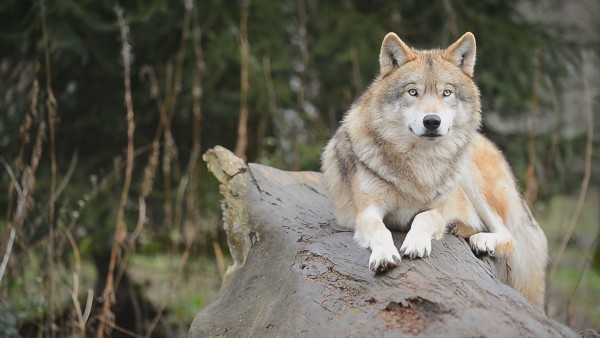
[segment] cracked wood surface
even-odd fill
[[[217,147],[204,154],[204,159],[221,184],[223,218],[234,263],[228,270],[219,295],[194,319],[189,337],[270,337],[274,336],[355,337],[578,337],[576,333],[545,316],[517,292],[501,282],[506,276],[506,261],[488,257],[482,260],[475,257],[464,240],[448,235],[432,243],[432,255],[425,259],[403,259],[400,266],[386,273],[375,275],[368,269],[369,251],[361,248],[354,242],[351,231],[337,226],[319,174],[314,172],[288,172],[257,164],[246,164],[223,147]],[[404,237],[403,233],[392,233],[398,248]]]

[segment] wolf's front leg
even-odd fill
[[[369,268],[375,272],[382,272],[394,268],[400,263],[401,257],[393,241],[391,233],[385,226],[383,222],[383,213],[381,209],[371,206],[360,212],[357,216],[356,221],[355,238],[359,244],[363,247],[372,249],[369,261]]]
[[[430,209],[416,215],[401,247],[400,252],[405,256],[412,258],[429,256],[431,252],[431,239],[440,239],[445,229],[445,221],[441,213],[436,209]]]

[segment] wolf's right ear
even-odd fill
[[[415,55],[411,49],[394,33],[390,31],[385,37],[382,43],[379,59],[380,65],[380,74],[384,77],[405,63],[415,58]]]
[[[467,76],[472,77],[473,75],[476,56],[476,43],[474,35],[471,32],[467,32],[458,40],[446,49],[443,56],[444,58],[453,63],[463,71]]]

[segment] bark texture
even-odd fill
[[[352,231],[337,226],[319,172],[288,172],[257,164],[248,165],[224,148],[216,146],[203,156],[209,168],[221,183],[223,218],[234,263],[228,270],[219,294],[213,302],[197,315],[190,329],[190,337],[222,336],[233,337],[254,336],[376,337],[578,337],[576,333],[545,316],[516,291],[502,283],[506,276],[507,267],[504,260],[490,257],[476,258],[464,240],[448,235],[433,243],[431,257],[424,259],[403,259],[400,266],[386,273],[374,275],[368,268],[369,251],[355,244]],[[404,237],[403,233],[393,233],[394,241],[399,248]]]

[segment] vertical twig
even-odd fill
[[[534,66],[534,71],[533,90],[531,104],[531,116],[529,140],[528,146],[529,158],[529,162],[525,176],[526,186],[524,197],[529,206],[533,205],[537,197],[538,188],[535,171],[537,163],[537,154],[536,133],[538,112],[539,106],[538,101],[538,97],[540,81],[540,65],[539,46],[535,51],[533,62]]]
[[[308,81],[309,70],[310,56],[307,35],[308,35],[307,28],[307,21],[306,4],[305,0],[298,0],[297,6],[298,6],[299,31],[300,37],[300,48],[302,64],[301,81],[302,82],[301,87],[298,93],[299,93],[298,99],[300,107],[303,107],[304,102],[306,99],[306,92],[305,88]]]
[[[277,104],[277,100],[272,77],[270,59],[268,55],[263,55],[263,66],[265,82],[267,90],[269,113],[270,111],[271,118],[276,124],[279,119],[279,109]],[[281,146],[278,144],[276,148],[276,152],[275,157],[279,159],[282,155],[281,153],[282,151]],[[278,142],[280,141],[281,137],[280,133],[278,132],[278,128],[275,128],[275,135]]]
[[[49,45],[46,20],[45,5],[45,0],[40,0],[41,20],[44,45],[45,66],[46,74],[46,93],[47,97],[46,104],[48,112],[48,123],[50,134],[50,154],[51,164],[50,209],[48,222],[49,238],[47,249],[47,257],[48,263],[47,267],[48,277],[48,324],[53,324],[55,312],[54,305],[54,288],[55,284],[54,277],[54,247],[55,243],[54,224],[54,209],[57,174],[55,135],[55,116],[57,103],[53,93],[51,84],[52,80],[51,76],[50,59]],[[50,338],[55,336],[54,330],[50,330]]]
[[[124,183],[117,213],[116,225],[113,245],[112,245],[109,265],[105,288],[102,295],[103,304],[97,334],[97,338],[102,338],[107,321],[112,321],[111,306],[114,299],[114,280],[113,278],[118,254],[127,234],[126,225],[124,219],[125,206],[131,183],[134,160],[134,136],[135,126],[133,106],[131,91],[130,75],[131,53],[131,47],[128,41],[128,27],[123,16],[123,11],[118,3],[114,8],[117,16],[120,31],[122,46],[121,52],[124,66],[124,82],[127,129],[127,154]]]
[[[125,251],[122,257],[122,263],[116,276],[114,285],[118,286],[126,269],[129,255],[133,252],[137,238],[141,235],[147,220],[146,213],[146,199],[152,190],[152,188],[159,160],[158,161],[159,154],[160,142],[157,135],[152,144],[151,151],[148,161],[144,169],[144,175],[142,183],[142,193],[138,200],[138,218],[135,229],[134,229],[129,237],[125,246]]]
[[[217,268],[218,266],[219,273],[221,280],[223,280],[225,276],[226,270],[223,256],[222,251],[218,242],[214,241],[213,246],[217,263]]]
[[[11,228],[9,236],[9,238],[3,259],[1,264],[0,265],[0,283],[1,283],[11,254],[14,241],[15,237],[15,229]]]
[[[265,81],[266,86],[267,90],[268,100],[268,104],[269,110],[272,116],[275,117],[278,111],[277,101],[271,71],[270,59],[268,55],[263,55],[263,65]]]
[[[171,122],[171,115],[169,111],[170,100],[173,95],[174,79],[172,62],[168,62],[166,67],[165,82],[165,94],[164,105],[161,110],[161,124],[163,125],[164,131],[162,131],[161,137],[163,141],[162,145],[163,149],[162,160],[163,185],[164,193],[163,208],[165,216],[164,217],[164,224],[170,229],[173,225],[173,218],[171,176],[171,166],[172,158],[174,153],[172,148],[173,144],[172,142],[173,138],[170,132]]]
[[[9,221],[9,226],[10,228],[9,235],[9,239],[6,246],[5,251],[2,262],[0,265],[0,285],[3,278],[12,250],[16,233],[15,228],[10,225],[11,222]],[[0,158],[0,160],[4,166],[6,171],[11,179],[11,188],[16,191],[19,196],[23,196],[23,191],[15,177],[13,172],[9,165],[4,159],[5,158]]]
[[[589,70],[586,68],[590,66],[587,52],[582,50],[582,74],[581,79],[584,98],[584,111],[587,118],[587,135],[586,142],[584,176],[581,183],[578,199],[574,212],[568,224],[566,232],[562,239],[553,261],[554,263],[549,275],[549,280],[552,281],[555,275],[567,245],[573,235],[586,198],[591,176],[592,168],[593,142],[594,127],[593,118],[592,96],[587,75]]]
[[[79,294],[79,277],[81,274],[81,260],[79,250],[76,242],[71,233],[67,230],[65,233],[74,253],[75,271],[73,274],[73,288],[69,291],[74,304],[77,317],[76,325],[80,332],[80,337],[85,337],[86,325],[90,315],[93,302],[93,289],[88,289],[85,309],[82,311],[78,298]]]
[[[145,189],[143,186],[142,196],[139,197],[138,202],[138,220],[135,228],[128,237],[126,242],[123,243],[124,251],[121,257],[121,264],[119,265],[119,269],[114,280],[114,289],[118,289],[122,278],[126,271],[130,254],[135,250],[135,242],[142,232],[146,221],[146,205],[145,198],[148,196],[144,193]],[[142,332],[141,323],[142,314],[136,299],[133,298],[133,294],[129,292],[133,307],[133,315],[135,319],[135,324],[138,332]],[[146,175],[147,170],[145,170],[144,182],[148,179]],[[131,283],[128,283],[128,287],[131,287]],[[142,185],[145,186],[146,182]]]
[[[30,130],[34,119],[37,115],[37,106],[39,91],[39,86],[37,78],[34,77],[32,85],[32,91],[29,112],[25,117],[23,124],[19,127],[19,133],[21,137],[21,141],[18,154],[15,163],[14,177],[19,177],[23,170],[24,165],[24,155],[26,146],[30,143]],[[9,222],[13,219],[13,196],[15,185],[10,185],[8,191],[8,203],[6,220]],[[36,75],[39,70],[39,64],[36,62]]]
[[[313,122],[318,128],[318,125],[311,115],[307,114],[306,89],[309,73],[310,58],[307,35],[307,23],[306,2],[303,0],[297,0],[298,14],[298,32],[300,39],[300,53],[302,64],[302,69],[300,75],[300,85],[297,91],[297,104],[299,109],[303,114],[304,118],[308,121]],[[300,138],[298,137],[298,133],[302,132],[299,128],[295,128],[296,135],[292,136],[293,142],[292,147],[294,155],[292,159],[292,170],[298,170],[300,166]]]
[[[43,146],[43,142],[46,132],[46,123],[42,116],[40,116],[40,121],[34,145],[33,146],[31,157],[30,164],[23,169],[21,180],[21,188],[22,194],[18,195],[15,211],[13,215],[13,220],[8,222],[8,225],[13,227],[18,233],[28,216],[28,213],[34,203],[32,195],[35,187],[36,179],[35,174],[39,165],[42,154]],[[32,115],[37,114],[37,110],[32,110]]]
[[[247,30],[250,4],[250,0],[242,0],[242,3],[240,19],[240,61],[241,65],[240,76],[240,107],[236,145],[234,153],[241,158],[245,160],[248,143],[247,129],[249,112],[248,109],[248,102],[249,81],[248,77],[249,49],[248,34]]]
[[[547,80],[548,84],[551,91],[552,102],[555,118],[555,123],[552,130],[550,150],[548,152],[547,158],[544,171],[547,173],[551,172],[552,166],[557,156],[557,152],[560,139],[560,128],[562,124],[563,118],[563,111],[560,105],[558,98],[558,93],[551,78],[548,75]],[[561,181],[562,174],[559,171],[559,181]]]
[[[193,96],[193,127],[192,146],[186,174],[189,178],[189,183],[190,187],[187,194],[186,203],[187,217],[192,220],[193,224],[197,225],[200,221],[199,207],[196,201],[196,197],[200,193],[198,192],[199,186],[198,173],[196,168],[201,152],[202,103],[203,93],[202,81],[205,69],[205,65],[201,43],[202,34],[197,10],[193,8],[193,1],[189,1],[189,6],[193,19],[193,25],[192,40],[195,58],[195,67],[193,77],[192,98]]]
[[[165,193],[164,207],[168,225],[178,227],[180,222],[178,218],[180,214],[179,204],[174,205],[175,211],[173,219],[173,204],[171,192],[172,190],[171,182],[172,178],[171,174],[172,164],[175,164],[178,176],[180,176],[180,169],[177,165],[178,161],[177,147],[171,129],[171,122],[174,115],[175,106],[179,95],[181,91],[184,66],[191,21],[191,14],[189,10],[185,10],[180,41],[180,46],[177,54],[173,76],[167,77],[167,81],[173,81],[167,87],[165,101],[165,128],[164,133],[163,174]],[[190,4],[186,4],[186,8]]]
[[[300,40],[300,47],[302,66],[300,85],[297,92],[297,100],[300,111],[303,113],[305,119],[313,125],[317,134],[321,136],[329,136],[329,130],[318,112],[313,108],[309,108],[308,91],[307,89],[310,85],[310,55],[308,39],[308,21],[307,2],[304,0],[297,0],[298,12],[298,17],[299,23],[298,32]],[[294,167],[298,170],[299,162],[299,157],[296,156]],[[300,144],[296,141],[295,150],[299,153]]]
[[[254,139],[256,140],[256,152],[257,156],[261,157],[265,153],[265,149],[267,142],[266,136],[269,117],[269,111],[264,109],[260,111],[258,120]]]
[[[42,116],[40,116],[40,121],[31,155],[30,164],[22,169],[20,186],[21,190],[17,197],[17,203],[14,212],[10,211],[7,217],[9,226],[12,224],[18,235],[21,229],[21,226],[27,217],[28,211],[33,204],[33,199],[31,195],[36,184],[35,173],[39,165],[43,149],[42,145],[46,134],[46,123]],[[34,84],[32,92],[32,101],[30,107],[30,118],[26,118],[25,124],[21,127],[21,134],[23,141],[17,161],[17,167],[19,167],[19,162],[23,162],[25,144],[29,143],[29,134],[28,130],[30,127],[31,119],[35,119],[38,115],[36,106],[39,89],[37,85],[37,80],[34,80]]]

